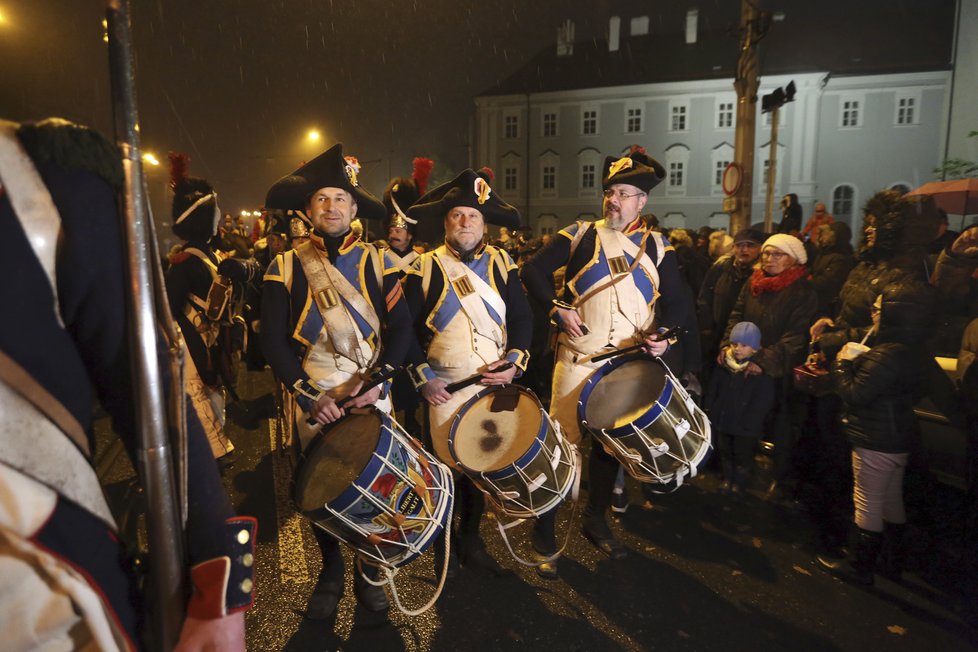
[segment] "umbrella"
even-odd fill
[[[970,178],[947,181],[937,181],[931,182],[909,192],[906,196],[923,195],[930,195],[934,199],[937,206],[949,214],[962,215],[962,224],[965,216],[978,213],[978,178]]]

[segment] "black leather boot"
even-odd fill
[[[894,582],[900,582],[903,570],[906,556],[905,552],[906,524],[896,524],[884,522],[884,528],[880,569],[883,575]]]
[[[821,556],[817,558],[820,564],[835,575],[846,581],[865,586],[871,586],[874,582],[874,572],[877,559],[882,549],[883,537],[882,533],[857,528],[855,546],[848,560],[842,563],[834,562]]]
[[[370,579],[375,581],[381,576],[380,569],[364,564],[361,568],[355,569],[354,582],[354,592],[359,604],[369,611],[376,612],[386,611],[390,605],[386,592],[383,587],[373,585],[366,581],[361,573],[366,574]]]

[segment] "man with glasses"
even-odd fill
[[[669,349],[669,343],[656,338],[661,326],[687,325],[693,320],[691,301],[683,291],[675,251],[659,233],[649,231],[641,216],[650,192],[666,176],[663,166],[638,147],[622,158],[607,157],[603,169],[602,219],[596,222],[577,222],[565,228],[521,269],[521,276],[531,298],[551,307],[551,318],[559,331],[550,415],[558,420],[568,441],[578,444],[582,436],[577,417],[577,405],[585,380],[603,364],[592,362],[592,358],[607,351],[644,343],[651,354],[661,356]],[[592,445],[589,463],[589,495],[583,523],[584,534],[596,547],[614,559],[622,559],[627,551],[611,530],[606,520],[619,463],[599,445]],[[552,273],[566,265],[565,279],[559,292],[555,291]]]
[[[759,258],[764,237],[763,233],[754,229],[746,228],[738,232],[734,238],[734,249],[732,253],[717,260],[708,271],[700,290],[697,302],[697,315],[703,352],[704,372],[712,368],[710,362],[715,359],[719,351],[719,343],[731,312],[745,282],[750,277]]]

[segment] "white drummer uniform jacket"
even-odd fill
[[[582,439],[577,414],[578,401],[585,381],[602,363],[591,363],[591,358],[610,349],[622,348],[638,343],[655,329],[657,301],[681,297],[680,279],[674,249],[660,234],[646,229],[640,217],[622,232],[604,227],[604,221],[575,223],[560,231],[557,237],[524,266],[521,275],[532,297],[546,304],[554,302],[575,307],[588,332],[580,338],[561,332],[558,336],[550,415],[559,422],[566,438],[575,445]],[[558,298],[553,288],[552,273],[566,264],[565,284]],[[637,264],[633,264],[644,243],[645,249]]]
[[[291,392],[303,412],[295,417],[302,447],[319,427],[311,428],[306,424],[310,404],[321,389],[337,400],[347,396],[361,380],[382,366],[400,367],[411,343],[410,315],[403,297],[397,267],[386,253],[367,243],[351,232],[329,255],[325,240],[316,233],[295,249],[279,254],[270,264],[264,277],[262,301],[262,345],[265,356],[276,375]],[[390,412],[390,397],[386,387],[376,406],[383,411]]]
[[[470,262],[464,262],[445,244],[437,249],[421,255],[405,278],[405,293],[412,312],[419,346],[412,357],[412,375],[418,387],[437,377],[450,384],[487,370],[489,364],[504,359],[514,363],[519,374],[525,371],[529,356],[528,349],[532,334],[532,317],[527,298],[511,258],[504,250],[484,244]],[[462,406],[486,386],[474,384],[453,394],[451,400],[440,406],[428,406],[430,433],[435,452],[440,459],[455,468],[448,449],[448,438],[453,420]]]

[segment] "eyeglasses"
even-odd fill
[[[640,192],[632,194],[628,194],[621,190],[617,190],[607,189],[609,190],[604,190],[602,194],[605,199],[616,197],[620,200],[624,200],[629,198],[647,194],[645,192]]]
[[[761,258],[770,258],[775,260],[779,260],[789,254],[774,250],[767,250],[761,252]]]

